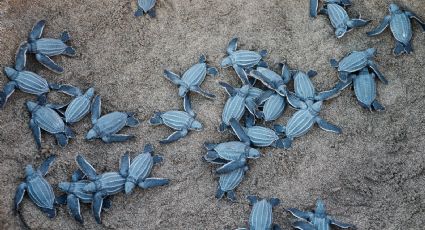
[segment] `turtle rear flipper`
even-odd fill
[[[76,55],[76,50],[72,47],[68,46],[64,51],[63,53],[64,55],[71,56],[71,57]]]
[[[48,215],[48,217],[52,219],[53,218],[56,216],[56,210],[53,208],[41,208],[42,211]]]
[[[151,18],[155,18],[156,16],[156,11],[153,7],[151,10],[147,11],[147,13]]]
[[[394,55],[398,56],[399,55],[403,54],[404,53],[409,54],[413,51],[412,50],[411,42],[410,42],[407,44],[406,45],[398,41],[396,41],[396,43],[395,47],[393,51]]]
[[[376,111],[384,111],[385,109],[385,107],[376,100],[375,99],[372,103],[372,108]]]

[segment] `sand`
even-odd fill
[[[0,68],[13,65],[15,52],[20,42],[25,40],[30,29],[38,19],[47,19],[44,37],[58,37],[63,30],[68,30],[72,37],[71,45],[77,49],[76,58],[58,57],[53,59],[65,68],[64,74],[58,75],[48,70],[35,61],[34,56],[28,58],[28,68],[52,82],[69,83],[85,89],[93,85],[103,99],[102,112],[123,111],[136,112],[142,123],[138,128],[126,128],[121,132],[134,134],[138,137],[129,143],[105,144],[97,140],[90,142],[84,141],[84,135],[91,126],[89,117],[72,127],[78,135],[64,149],[59,148],[52,136],[42,133],[43,152],[38,152],[28,127],[29,115],[23,103],[35,97],[16,91],[0,114],[0,165],[1,181],[0,192],[0,224],[2,229],[22,229],[24,221],[31,229],[231,229],[246,226],[251,209],[245,197],[250,194],[281,199],[281,203],[274,211],[274,221],[284,229],[289,229],[294,218],[286,212],[285,208],[313,209],[316,197],[321,197],[326,201],[329,213],[339,220],[355,224],[360,229],[421,229],[424,225],[425,206],[424,119],[425,96],[423,76],[425,63],[425,37],[418,26],[414,24],[413,54],[395,57],[391,54],[394,42],[389,30],[374,38],[367,38],[365,33],[374,27],[387,13],[388,1],[374,1],[358,0],[349,11],[350,15],[360,15],[375,20],[365,28],[355,29],[341,39],[336,39],[327,17],[320,16],[314,20],[308,17],[308,1],[289,0],[251,1],[160,0],[156,7],[157,18],[134,18],[136,1],[100,0],[46,1],[2,0],[0,4]],[[270,55],[265,60],[272,64],[286,60],[291,68],[303,70],[315,69],[319,74],[312,80],[319,91],[329,89],[337,80],[337,73],[329,65],[329,58],[342,58],[347,52],[373,47],[379,49],[376,61],[389,81],[388,86],[378,82],[378,100],[388,109],[381,113],[367,111],[358,106],[352,89],[347,89],[338,97],[324,103],[321,117],[343,128],[343,134],[337,135],[323,131],[316,126],[306,135],[295,140],[291,150],[262,148],[263,157],[249,163],[250,170],[236,192],[239,202],[231,203],[226,200],[216,200],[214,196],[217,184],[213,166],[201,161],[204,141],[221,142],[236,139],[231,133],[221,134],[217,132],[222,110],[227,96],[217,82],[224,81],[240,86],[240,82],[232,69],[220,69],[220,77],[207,77],[202,87],[216,94],[216,100],[210,100],[197,95],[192,96],[194,109],[205,126],[204,132],[190,132],[187,138],[169,145],[160,145],[158,141],[173,131],[165,126],[153,127],[146,122],[154,112],[182,108],[182,101],[177,96],[177,88],[161,76],[165,67],[179,74],[195,63],[201,54],[206,54],[210,65],[218,67],[228,42],[234,35],[240,38],[239,48],[256,50],[267,49]],[[103,225],[95,224],[89,205],[82,205],[82,213],[85,218],[85,225],[81,226],[69,215],[65,206],[60,207],[56,218],[50,221],[26,196],[21,206],[21,218],[13,215],[12,208],[15,189],[24,178],[23,167],[29,163],[38,165],[50,154],[55,153],[59,156],[46,177],[59,195],[56,183],[69,179],[76,166],[74,158],[77,153],[83,153],[99,172],[117,170],[120,156],[128,150],[133,157],[148,143],[152,143],[166,161],[154,168],[152,176],[170,178],[170,186],[143,191],[138,189],[131,195],[118,194],[112,198],[113,208],[102,214]],[[397,1],[425,18],[425,2],[421,0]],[[49,96],[52,101],[61,102],[70,99],[54,92]],[[287,109],[277,123],[285,123],[295,110]],[[8,81],[2,74],[0,81],[2,86]]]

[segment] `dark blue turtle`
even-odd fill
[[[390,15],[385,16],[383,20],[379,23],[381,24],[373,30],[367,33],[368,36],[373,36],[377,35],[381,33],[390,25],[391,32],[396,40],[396,45],[393,51],[394,55],[399,55],[403,53],[409,54],[413,51],[411,43],[412,35],[412,30],[411,19],[415,19],[421,26],[424,32],[425,30],[425,21],[420,18],[414,13],[410,11],[405,11],[401,10],[399,6],[393,3],[389,7]]]
[[[67,107],[67,108],[64,114],[65,120],[66,123],[71,124],[78,122],[88,114],[90,110],[92,102],[92,98],[94,97],[94,88],[90,88],[83,94],[79,89],[77,93],[76,91],[75,97],[76,96],[70,103]]]
[[[279,225],[273,223],[273,213],[272,208],[280,204],[280,200],[277,198],[265,199],[259,200],[258,196],[248,196],[247,198],[253,207],[250,215],[249,224],[249,230],[279,230],[281,229]],[[241,230],[247,228],[240,228]]]
[[[59,55],[74,56],[76,52],[75,49],[64,43],[70,40],[70,36],[68,32],[63,32],[60,39],[45,38],[41,38],[45,26],[46,20],[40,20],[35,24],[30,33],[27,42],[22,45],[27,46],[29,53],[35,53],[36,59],[43,65],[49,69],[57,73],[61,73],[64,71],[62,67],[56,64],[50,57]]]
[[[93,214],[97,223],[101,224],[101,217],[100,217],[103,204],[105,198],[118,193],[124,191],[124,187],[126,180],[126,175],[121,174],[129,169],[125,168],[129,166],[124,163],[120,165],[120,169],[119,172],[108,172],[98,175],[95,170],[91,164],[87,162],[82,155],[76,155],[76,161],[79,168],[87,177],[90,182],[84,186],[83,191],[93,194],[93,198],[92,207]],[[120,162],[126,162],[123,160]]]
[[[371,111],[373,110],[378,111],[382,111],[386,109],[376,100],[377,91],[376,93],[376,84],[374,78],[377,76],[373,73],[370,73],[368,69],[365,68],[355,74],[350,74],[349,79],[347,83],[349,84],[353,83],[354,87],[354,91],[357,99],[359,103],[362,107],[367,109]]]
[[[27,165],[25,168],[25,174],[26,178],[24,182],[19,185],[16,192],[14,202],[14,207],[17,212],[22,201],[26,190],[31,199],[43,212],[47,214],[49,218],[54,218],[56,215],[56,211],[54,206],[57,204],[63,204],[64,197],[55,198],[55,195],[51,186],[44,177],[47,173],[49,168],[55,159],[55,155],[51,155],[35,170],[32,165]]]
[[[287,209],[292,215],[296,217],[306,221],[297,221],[293,223],[293,227],[297,229],[304,230],[331,230],[331,224],[344,229],[351,228],[355,228],[355,226],[351,224],[348,224],[337,221],[327,215],[326,211],[326,207],[324,203],[321,199],[318,199],[316,203],[316,207],[314,212],[307,212],[292,208]]]
[[[234,191],[236,188],[241,182],[244,176],[246,171],[248,170],[248,166],[244,166],[246,167],[236,169],[230,172],[225,174],[221,174],[219,178],[219,183],[216,194],[216,198],[219,199],[223,198],[224,195],[227,195],[227,197],[230,201],[235,202],[236,200],[236,196]]]
[[[228,84],[224,82],[219,83],[226,91],[230,97],[226,102],[222,114],[222,121],[219,127],[219,131],[222,132],[226,130],[229,126],[230,119],[233,118],[239,121],[245,112],[246,107],[250,113],[254,114],[256,109],[257,103],[257,99],[262,95],[263,91],[248,84],[243,86],[240,88],[235,88]]]
[[[62,148],[68,143],[68,139],[76,137],[73,132],[64,122],[62,118],[55,110],[63,107],[63,105],[47,104],[46,98],[43,96],[39,98],[38,103],[31,101],[27,101],[26,104],[28,110],[31,114],[31,119],[29,123],[30,128],[34,137],[37,147],[41,149],[41,129],[55,136],[58,143]]]
[[[282,146],[280,137],[278,132],[269,128],[261,126],[254,125],[252,116],[248,116],[246,120],[247,120],[247,127],[242,127],[233,117],[230,121],[230,124],[234,132],[243,143],[249,144],[258,147],[269,147],[267,146],[277,147],[281,148]]]
[[[310,0],[310,15],[311,17],[315,17],[317,16],[318,10],[319,0]],[[331,3],[337,4],[344,7],[352,5],[351,0],[325,0],[324,3],[325,4],[329,3],[327,2],[333,2]]]
[[[89,131],[86,136],[86,140],[91,140],[96,138],[100,138],[104,142],[108,143],[115,142],[122,142],[127,141],[135,137],[133,135],[117,134],[123,127],[127,126],[131,127],[135,127],[139,125],[139,121],[134,117],[135,115],[134,113],[122,112],[114,112],[101,116],[101,96],[96,96],[92,106],[92,118],[91,118],[93,126]]]
[[[152,118],[150,119],[149,123],[153,125],[158,125],[163,124],[175,130],[177,130],[166,138],[160,141],[161,144],[167,144],[178,140],[186,136],[189,130],[202,131],[204,126],[197,120],[195,120],[196,115],[192,109],[190,101],[188,94],[184,98],[184,111],[175,111],[175,110],[164,112],[156,112]]]
[[[378,68],[374,61],[372,59],[375,55],[377,49],[371,48],[361,51],[354,51],[350,53],[345,57],[341,60],[339,62],[334,59],[330,59],[331,66],[337,69],[339,73],[339,77],[341,81],[346,82],[349,74],[356,72],[366,67],[370,68],[374,71],[378,78],[386,84],[387,82],[385,78]]]
[[[351,29],[364,26],[368,24],[371,21],[369,20],[359,18],[355,19],[350,19],[346,11],[340,4],[342,0],[327,0],[324,6],[319,12],[319,14],[323,14],[328,16],[330,21],[332,25],[335,29],[335,34],[338,39],[344,36],[346,32],[350,31]]]
[[[208,67],[206,63],[206,59],[205,55],[201,55],[199,59],[199,63],[194,65],[185,72],[181,78],[176,74],[168,70],[164,70],[164,77],[172,82],[179,87],[179,97],[183,97],[190,91],[198,93],[206,97],[213,98],[216,96],[204,90],[200,86],[205,78],[207,73],[211,75],[215,76],[219,73],[215,67]]]
[[[66,203],[73,218],[82,224],[85,223],[81,214],[80,202],[88,204],[93,202],[93,192],[86,192],[83,188],[91,182],[84,179],[85,175],[79,170],[76,170],[72,175],[72,182],[60,182],[58,186],[60,190],[66,193]],[[106,198],[102,205],[102,209],[109,209],[111,206],[111,201]]]
[[[278,74],[271,70],[267,68],[262,67],[258,67],[254,70],[249,71],[249,75],[260,81],[266,86],[270,89],[275,91],[277,93],[282,96],[286,96],[288,91],[287,92],[287,88],[286,84],[288,84],[291,79],[290,72],[290,71],[287,66],[287,65],[280,63],[279,66],[281,66],[281,75]]]
[[[155,4],[156,4],[156,0],[137,0],[137,7],[138,5],[137,11],[133,14],[137,17],[145,15],[143,14],[147,14],[152,18],[156,16],[156,12],[154,8]]]
[[[139,154],[130,164],[130,159],[127,152],[122,158],[120,165],[122,165],[120,170],[124,170],[120,173],[126,177],[125,188],[124,190],[126,194],[130,194],[137,184],[140,188],[146,189],[159,186],[167,185],[170,181],[168,179],[160,178],[148,178],[152,170],[153,165],[162,162],[163,158],[157,155],[152,156],[153,150],[153,146],[149,144],[146,144],[143,153]]]
[[[268,65],[261,59],[267,55],[267,51],[263,50],[259,52],[252,51],[246,50],[236,50],[237,46],[238,38],[233,38],[229,43],[227,49],[228,56],[222,60],[221,65],[224,68],[232,66],[243,83],[244,84],[251,84],[248,79],[246,72],[247,69],[250,69],[257,65],[265,67]]]
[[[205,143],[204,145],[208,151],[204,158],[207,162],[218,164],[225,164],[215,171],[219,174],[228,173],[238,168],[245,167],[247,159],[256,159],[260,157],[261,153],[256,149],[251,147],[245,143],[237,141],[231,141],[218,144]]]
[[[71,95],[73,95],[78,88],[68,85],[61,85],[53,83],[48,83],[44,78],[37,74],[29,71],[25,71],[26,61],[26,53],[29,47],[25,46],[21,46],[18,50],[16,55],[15,68],[7,67],[4,68],[4,74],[11,80],[4,86],[3,91],[0,91],[0,108],[3,108],[8,99],[16,89],[18,89],[26,93],[33,94],[39,96],[47,93],[51,90],[55,90]]]

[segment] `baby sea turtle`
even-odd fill
[[[184,98],[184,111],[175,111],[175,110],[164,112],[156,112],[152,118],[150,119],[149,123],[153,125],[157,125],[164,124],[172,129],[177,130],[168,137],[160,141],[161,144],[167,144],[178,140],[186,136],[189,130],[201,131],[203,130],[203,126],[199,121],[195,120],[196,115],[192,109],[188,94]]]
[[[93,126],[89,131],[86,136],[86,140],[91,140],[95,138],[100,138],[104,142],[108,143],[115,142],[122,142],[127,141],[135,137],[133,135],[117,134],[124,126],[135,127],[139,125],[139,121],[134,117],[135,115],[134,113],[122,112],[114,112],[101,116],[101,96],[96,96],[92,106],[92,116],[91,118]]]
[[[257,109],[255,113],[256,117],[262,119],[267,122],[276,120],[277,119],[282,115],[286,106],[286,98],[277,93],[272,91],[266,91],[258,100],[258,105],[262,106],[262,111],[261,111]]]
[[[287,89],[286,84],[291,80],[290,73],[290,72],[286,65],[281,63],[282,64],[278,64],[281,66],[282,71],[281,75],[278,74],[271,70],[267,68],[262,67],[258,67],[254,70],[250,70],[249,75],[259,80],[266,86],[282,96],[286,96],[287,94]]]
[[[79,121],[83,118],[89,113],[93,96],[94,96],[94,88],[89,88],[83,95],[80,90],[76,91],[74,96],[76,96],[70,103],[67,107],[67,108],[64,114],[66,123],[71,124],[75,123]]]
[[[237,141],[231,141],[218,144],[214,144],[206,143],[204,145],[208,151],[204,158],[207,161],[211,163],[224,164],[224,165],[215,171],[220,174],[227,173],[239,168],[245,167],[247,158],[256,159],[260,157],[261,153],[256,149],[251,147],[245,143]]]
[[[237,201],[236,200],[236,196],[234,191],[236,188],[241,182],[244,176],[246,171],[248,170],[248,166],[244,166],[246,167],[236,169],[226,174],[221,174],[219,178],[219,183],[216,194],[216,199],[220,199],[226,194],[228,199],[233,202]]]
[[[139,154],[130,164],[130,158],[127,152],[121,159],[120,165],[122,165],[120,170],[124,170],[120,173],[126,177],[125,188],[124,190],[126,194],[130,193],[136,185],[144,189],[160,186],[166,185],[169,183],[169,179],[159,178],[148,178],[152,170],[153,165],[162,162],[163,158],[157,155],[152,156],[153,150],[153,146],[149,144],[146,144],[143,153]]]
[[[147,14],[152,18],[156,16],[156,12],[154,8],[155,4],[156,4],[156,0],[137,0],[137,4],[138,8],[136,12],[133,14],[137,17],[145,15],[143,14]]]
[[[368,69],[364,68],[356,74],[350,74],[348,83],[353,82],[355,95],[358,101],[361,106],[372,111],[372,110],[381,111],[385,110],[384,106],[381,105],[376,99],[376,84],[374,78],[377,76],[373,73],[370,73]]]
[[[64,106],[61,105],[47,104],[47,100],[45,96],[41,96],[43,97],[39,97],[38,103],[31,101],[27,101],[26,104],[28,110],[32,116],[29,125],[35,140],[36,144],[39,149],[41,148],[41,129],[55,136],[58,143],[63,148],[68,142],[68,138],[74,138],[75,136],[73,132],[69,127],[64,124],[62,117],[53,109],[58,109]]]
[[[368,24],[371,20],[361,19],[362,18],[354,19],[350,19],[345,9],[338,4],[342,1],[338,0],[327,0],[324,6],[319,12],[319,14],[323,14],[328,16],[330,21],[332,25],[335,29],[335,34],[338,39],[344,36],[346,32],[350,31],[351,29],[364,26]]]
[[[90,183],[90,181],[84,179],[85,175],[79,170],[76,170],[72,175],[72,182],[60,182],[58,186],[61,191],[65,192],[67,197],[66,199],[66,203],[68,207],[70,212],[74,218],[74,219],[83,224],[84,222],[82,215],[81,216],[80,202],[88,204],[93,202],[93,193],[84,191],[84,187]],[[102,205],[102,209],[109,209],[111,206],[111,201],[106,198]]]
[[[200,85],[204,80],[207,73],[211,75],[215,76],[219,73],[215,67],[208,67],[206,63],[206,59],[205,55],[201,55],[199,59],[199,63],[194,65],[185,72],[181,78],[176,74],[168,70],[164,70],[164,77],[172,82],[179,87],[179,97],[183,97],[190,91],[198,93],[206,97],[213,98],[216,96],[200,88]]]
[[[278,135],[279,133],[273,130],[266,127],[260,126],[255,126],[251,121],[253,116],[248,116],[247,121],[247,127],[242,127],[233,117],[230,121],[231,126],[234,132],[242,142],[258,147],[266,147],[270,146],[275,147],[282,148],[282,141]]]
[[[219,127],[219,131],[221,132],[225,131],[230,124],[230,119],[233,118],[238,121],[239,121],[245,112],[245,106],[251,113],[255,113],[256,103],[255,101],[258,96],[256,88],[251,87],[249,84],[245,85],[240,88],[234,88],[230,85],[224,82],[219,83],[226,91],[230,97],[226,102],[222,114],[222,121]],[[250,96],[250,91],[254,92],[255,96]]]
[[[93,214],[97,223],[101,224],[101,210],[103,206],[104,199],[107,197],[118,193],[124,191],[124,185],[126,181],[125,176],[127,175],[123,175],[118,172],[108,172],[98,175],[92,165],[86,161],[82,155],[76,155],[76,161],[79,168],[87,177],[90,182],[84,186],[83,191],[90,193],[93,193],[93,197],[92,208]],[[125,164],[120,164],[120,172],[124,171]]]
[[[47,173],[49,168],[55,159],[55,155],[50,155],[35,171],[32,165],[27,165],[25,168],[25,174],[26,178],[24,182],[19,185],[16,192],[14,202],[14,207],[17,212],[19,207],[19,206],[23,199],[26,190],[27,191],[31,199],[43,212],[47,214],[49,218],[54,218],[56,215],[56,211],[54,207],[57,204],[63,204],[63,197],[55,198],[55,195],[51,186],[44,177]]]
[[[275,206],[279,205],[280,201],[278,198],[265,199],[259,200],[258,196],[248,196],[247,198],[253,207],[250,215],[249,224],[249,230],[279,230],[281,229],[279,225],[273,223],[273,214],[272,210]],[[239,230],[246,230],[246,228],[239,228]]]
[[[63,32],[60,39],[41,38],[46,22],[45,20],[40,20],[35,24],[30,33],[27,42],[22,45],[27,46],[30,53],[35,53],[36,59],[43,65],[49,69],[57,73],[61,73],[64,71],[62,67],[56,64],[50,57],[60,55],[74,56],[76,52],[75,49],[64,43],[70,40],[70,36],[68,32]]]
[[[18,89],[26,93],[33,94],[39,96],[47,93],[51,90],[56,90],[67,94],[72,95],[77,88],[69,85],[61,85],[53,83],[48,83],[44,78],[37,74],[29,71],[25,71],[26,61],[26,53],[29,48],[25,46],[21,46],[18,50],[16,55],[15,68],[7,67],[4,68],[4,74],[11,80],[4,86],[3,91],[0,91],[0,108],[4,107],[7,100],[16,89]]]
[[[238,38],[233,38],[229,43],[227,50],[228,56],[222,60],[221,65],[224,68],[232,66],[241,80],[242,80],[243,84],[250,84],[248,77],[245,70],[251,68],[258,65],[265,67],[268,65],[261,59],[267,55],[267,51],[263,50],[258,53],[258,52],[246,50],[236,50],[237,46]]]
[[[327,230],[332,229],[330,225],[334,225],[340,228],[346,229],[349,228],[354,228],[354,225],[350,224],[343,223],[335,220],[329,217],[326,212],[326,207],[324,203],[321,199],[318,199],[316,203],[316,207],[314,212],[307,212],[292,208],[287,209],[292,215],[296,217],[306,221],[296,221],[293,225],[294,228],[302,230]]]
[[[278,142],[279,146],[287,149],[291,147],[293,139],[301,136],[307,133],[313,126],[316,122],[319,126],[319,127],[326,131],[333,132],[338,134],[342,132],[340,128],[326,121],[319,117],[319,113],[323,102],[321,101],[314,102],[311,100],[304,102],[300,102],[303,106],[299,108],[300,110],[295,113],[288,121],[286,127],[282,125],[275,125],[274,128],[278,133],[285,133],[285,137],[282,142]]]
[[[312,17],[316,17],[317,15],[318,10],[319,0],[310,0],[310,16]],[[325,0],[324,3],[327,4],[329,2],[333,2],[331,3],[337,4],[344,7],[352,5],[351,0]]]
[[[339,73],[339,77],[341,81],[346,82],[349,74],[356,72],[364,68],[364,67],[368,67],[372,69],[381,81],[382,81],[386,84],[387,82],[385,78],[378,68],[374,61],[372,59],[375,55],[377,49],[371,48],[363,51],[354,51],[350,53],[345,57],[341,60],[339,62],[334,59],[330,59],[331,66],[337,69]]]
[[[391,32],[396,40],[396,45],[393,51],[394,55],[399,55],[403,53],[409,54],[413,51],[411,43],[412,35],[412,26],[410,20],[415,19],[421,26],[425,32],[425,21],[420,18],[414,13],[410,11],[405,11],[401,10],[399,6],[393,3],[389,7],[390,15],[385,16],[383,20],[379,23],[381,24],[373,30],[367,33],[368,36],[373,36],[377,35],[381,33],[390,25]]]

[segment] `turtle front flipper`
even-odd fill
[[[91,120],[92,124],[95,124],[99,118],[101,114],[101,98],[98,94],[98,96],[96,96],[92,104],[91,115]]]
[[[241,80],[244,85],[249,84],[250,84],[248,77],[244,69],[236,64],[234,64],[233,67],[236,72],[238,76]]]
[[[39,166],[38,170],[44,177],[47,173],[49,168],[53,163],[56,158],[56,155],[51,155]]]
[[[81,155],[77,155],[76,157],[76,161],[78,166],[83,173],[91,180],[96,180],[97,178],[97,174],[95,170],[91,164]]]
[[[18,71],[22,71],[25,69],[26,63],[26,55],[28,50],[28,46],[27,43],[23,43],[25,44],[21,44],[16,54],[15,61],[15,69]]]
[[[54,72],[59,73],[63,73],[64,69],[53,61],[51,58],[46,55],[39,53],[38,53],[35,55],[37,60],[43,65],[47,68]]]
[[[17,87],[17,83],[14,81],[10,81],[4,86],[3,91],[0,91],[0,108],[3,108],[5,105],[8,99],[13,93]]]
[[[147,178],[142,181],[139,182],[138,185],[141,188],[146,189],[161,186],[168,185],[169,183],[169,179],[161,178]]]
[[[38,149],[42,148],[41,147],[41,130],[39,126],[35,123],[33,119],[31,119],[29,125],[33,135],[35,141]]]
[[[100,139],[106,143],[121,142],[125,142],[130,140],[134,138],[135,137],[134,135],[120,134],[110,134],[112,135],[104,136]]]
[[[368,37],[369,36],[373,36],[377,35],[381,33],[387,28],[390,23],[391,19],[391,17],[392,16],[388,15],[384,17],[384,18],[376,28],[369,32],[367,32]]]
[[[27,188],[27,184],[23,182],[18,186],[15,194],[14,203],[14,210],[15,212],[18,211],[20,203],[22,202],[23,198],[24,195]]]
[[[183,103],[184,109],[190,116],[195,117],[196,115],[192,108],[191,103],[189,96],[189,94],[186,94],[184,97]]]
[[[332,219],[328,219],[330,220],[330,224],[334,225],[340,228],[346,229],[347,228],[354,228],[355,226],[351,224],[343,223]]]
[[[229,84],[225,82],[219,82],[220,86],[222,86],[228,94],[228,95],[232,97],[236,96],[238,92],[237,91],[236,89]]]
[[[226,50],[229,55],[236,51],[237,47],[238,38],[234,37],[236,38],[231,39]]]
[[[245,131],[239,123],[235,118],[231,118],[230,120],[230,124],[235,134],[237,135],[241,142],[248,143],[248,144],[250,143],[250,139],[248,135],[247,135]]]
[[[311,224],[307,222],[303,221],[297,221],[292,224],[292,225],[295,229],[304,230],[316,230],[316,228]]]
[[[203,96],[211,99],[216,97],[215,95],[204,90],[198,86],[192,86],[190,89],[190,90],[199,94],[203,95]]]
[[[316,121],[320,128],[324,130],[329,132],[333,132],[338,134],[342,133],[342,132],[341,128],[338,127],[324,120],[317,116]]]
[[[40,20],[34,25],[29,35],[28,40],[30,41],[34,41],[40,38],[43,32],[46,22],[45,20]]]
[[[388,84],[388,80],[385,77],[380,71],[377,66],[373,61],[369,61],[369,66],[373,71],[381,82],[385,84]]]
[[[298,218],[306,220],[310,220],[310,219],[313,215],[313,213],[309,212],[305,212],[297,209],[295,208],[288,208],[287,211],[288,211],[294,216]]]
[[[182,81],[181,82],[180,76],[168,70],[164,70],[164,74],[163,76],[170,81],[176,85],[180,86]]]
[[[410,11],[406,11],[405,13],[409,18],[414,19],[420,24],[424,32],[425,32],[425,21],[423,20],[418,16],[414,13]]]
[[[82,95],[82,94],[81,90],[77,87],[70,85],[64,84],[64,85],[53,83],[49,83],[49,88],[53,90],[67,94],[74,97]]]
[[[310,15],[311,17],[315,17],[317,16],[318,4],[318,0],[310,0]]]
[[[92,208],[93,214],[95,219],[98,224],[101,224],[101,213],[103,204],[104,194],[101,192],[99,192],[95,194],[93,198]]]
[[[129,153],[127,152],[121,157],[119,165],[120,165],[119,171],[120,175],[126,178],[128,176],[130,164],[130,160]]]
[[[350,28],[353,28],[362,27],[368,24],[371,20],[364,19],[358,18],[360,19],[352,19],[347,22],[347,26]]]
[[[227,163],[221,167],[216,170],[216,173],[219,174],[224,174],[229,173],[235,170],[246,166],[246,159],[244,158],[242,158],[237,160],[231,161],[228,163]]]
[[[186,129],[180,131],[176,131],[169,136],[167,138],[160,141],[161,144],[166,144],[174,142],[186,136],[188,132],[188,130]]]
[[[80,207],[80,203],[78,197],[77,197],[73,194],[69,194],[67,198],[67,205],[71,213],[75,220],[82,224],[84,223],[83,216],[82,218]]]

